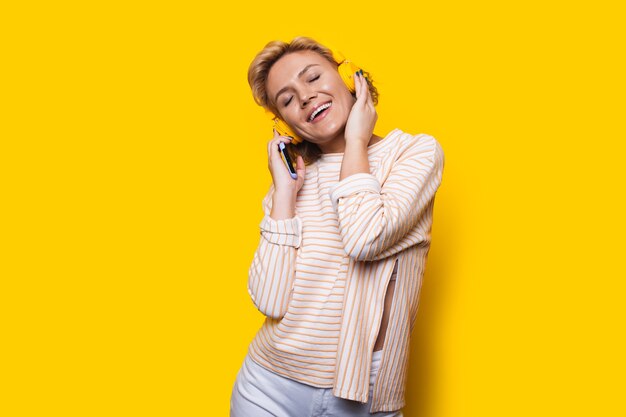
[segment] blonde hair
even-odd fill
[[[254,58],[248,69],[248,82],[252,91],[253,98],[258,105],[268,109],[280,118],[280,113],[268,95],[266,85],[269,72],[274,63],[278,61],[281,57],[289,53],[299,51],[313,51],[318,53],[336,66],[338,66],[330,49],[309,37],[300,36],[295,38],[289,43],[277,40],[269,42]],[[303,157],[305,164],[313,163],[323,154],[317,145],[304,139],[298,145],[288,144],[286,149],[294,163],[298,154]],[[378,92],[369,73],[363,69],[374,105],[378,105]]]

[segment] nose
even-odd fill
[[[304,108],[308,103],[315,95],[315,94],[311,92],[307,92],[303,94],[302,104],[302,108]]]

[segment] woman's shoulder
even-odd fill
[[[439,141],[432,135],[425,133],[419,133],[415,134],[403,131],[402,130],[399,137],[398,158],[409,157],[430,157],[431,159],[434,157],[443,157],[443,149]]]
[[[423,145],[440,146],[439,142],[433,135],[426,133],[412,133],[405,131],[401,131],[401,141],[408,143],[415,146]]]

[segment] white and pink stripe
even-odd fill
[[[343,154],[324,154],[321,159],[306,167],[305,182],[297,197],[295,215],[292,219],[275,220],[270,217],[274,188],[272,184],[263,201],[264,216],[260,224],[261,238],[249,270],[248,293],[256,306],[267,318],[250,345],[249,355],[259,364],[283,376],[317,387],[332,388],[335,396],[362,402],[368,402],[371,358],[383,314],[385,292],[397,261],[396,282],[380,366],[372,396],[371,412],[398,410],[404,406],[410,335],[416,316],[423,273],[429,249],[435,194],[441,182],[444,163],[443,150],[434,137],[424,134],[412,135],[395,128],[380,141],[368,147],[370,173],[356,173],[338,182]]]

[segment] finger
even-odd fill
[[[293,139],[289,136],[281,135],[277,132],[275,128],[273,128],[274,135],[272,139],[269,140],[273,140],[281,138],[288,141],[290,141]]]
[[[367,98],[367,89],[362,75],[359,70],[358,80],[359,78],[359,85],[360,93],[359,98],[362,105],[366,104]]]
[[[296,164],[296,169],[298,176],[303,175],[304,175],[305,171],[305,166],[303,158],[300,154],[299,156],[298,154]]]
[[[272,140],[269,147],[268,151],[269,159],[271,163],[276,163],[279,158],[280,160],[280,153],[278,148],[278,144],[281,140]]]
[[[373,101],[371,93],[367,79],[364,78],[366,77],[361,77],[363,78],[364,88],[366,91],[366,100],[367,104],[372,105],[373,105]]]
[[[274,136],[273,138],[268,141],[268,153],[270,153],[270,149],[273,144],[276,148],[278,146],[278,142],[281,141],[287,143],[291,143],[292,140],[291,137],[279,135],[275,128],[273,128]]]
[[[281,157],[279,147],[279,143],[281,142],[286,143],[290,143],[290,138],[281,136],[280,136],[275,139],[273,139],[269,142],[268,151],[269,158],[273,160],[276,160],[276,158],[281,159]]]
[[[274,140],[279,136],[275,128],[273,128],[273,138],[269,140],[267,145],[268,155],[270,154],[270,151],[273,140]]]
[[[273,128],[274,135],[273,139],[282,138],[287,140],[291,140],[293,139],[289,136],[281,135],[276,131],[276,128]]]
[[[301,187],[301,186],[304,181],[306,169],[305,168],[305,164],[303,159],[302,156],[298,155],[297,157],[296,164],[296,172],[298,183],[298,187]]]
[[[360,91],[359,84],[359,80],[358,71],[353,74],[353,76],[355,87],[355,93],[357,101],[358,101]]]
[[[271,153],[272,146],[273,146],[275,142],[278,137],[276,131],[274,130],[275,133],[273,138],[268,141],[267,145],[268,155],[272,154]]]

